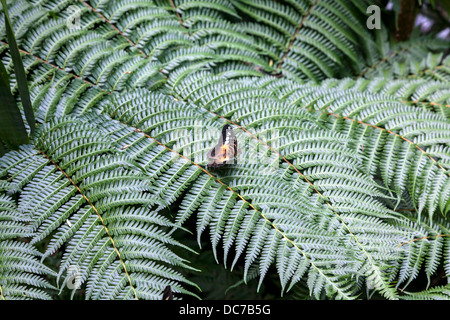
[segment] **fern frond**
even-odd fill
[[[16,203],[12,197],[2,194],[0,197],[0,259],[1,263],[0,272],[0,300],[7,300],[19,299],[23,300],[38,299],[51,300],[48,289],[56,289],[44,278],[47,276],[54,276],[55,272],[42,263],[38,259],[42,254],[29,243],[20,241],[19,239],[29,237],[32,233],[31,229],[26,223],[31,220],[28,215],[19,211]]]

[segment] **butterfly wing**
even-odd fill
[[[210,150],[207,154],[207,158],[209,159],[213,159],[215,158],[216,150],[217,146],[216,146]]]
[[[163,292],[163,296],[162,300],[173,300],[173,293],[170,286],[166,286],[166,287]]]
[[[225,125],[222,130],[221,135],[217,144],[214,148],[207,153],[207,157],[211,160],[207,167],[217,168],[227,164],[233,163],[234,159],[237,154],[237,139],[231,126]]]

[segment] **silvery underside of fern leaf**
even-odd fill
[[[164,288],[169,285],[177,297],[199,297],[201,286],[186,275],[201,270],[192,257],[207,243],[216,262],[228,270],[242,269],[242,283],[255,282],[258,291],[270,276],[276,276],[280,297],[306,290],[308,298],[355,299],[376,293],[387,299],[449,299],[448,285],[430,287],[432,278],[442,271],[450,273],[450,224],[445,217],[450,210],[450,59],[443,53],[448,43],[422,37],[405,43],[387,45],[387,32],[365,28],[365,2],[313,0],[271,1],[266,0],[198,1],[19,0],[7,2],[27,77],[38,128],[29,143],[0,157],[0,294],[3,299],[50,299],[66,291],[87,299],[161,299]],[[217,170],[209,169],[207,154],[216,144],[221,131],[226,123],[234,129],[240,151],[233,164]],[[2,18],[0,22],[0,57],[8,72],[14,70]],[[407,288],[421,276],[428,281],[424,292],[409,292]],[[198,246],[179,240],[192,234]],[[17,95],[17,83],[12,76],[11,91]]]

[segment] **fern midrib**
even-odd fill
[[[22,53],[32,57],[38,61],[45,64],[50,66],[53,68],[70,75],[74,77],[75,78],[79,79],[92,86],[96,86],[93,83],[73,73],[69,72],[68,72],[62,68],[59,67],[53,64],[48,61],[38,57],[27,51],[19,48],[18,50]],[[3,41],[0,41],[3,45],[8,46],[9,46],[9,44]]]
[[[446,67],[445,65],[441,64],[442,62],[437,65],[431,68],[428,68],[424,70],[421,70],[418,72],[417,73],[408,75],[407,78],[417,78],[422,75],[426,75],[430,74],[433,75],[435,71]]]
[[[136,291],[134,287],[130,276],[128,272],[125,264],[121,256],[120,252],[116,246],[114,240],[111,235],[104,221],[102,216],[100,214],[97,209],[89,199],[82,191],[78,186],[62,168],[50,157],[44,152],[38,149],[37,150],[45,157],[61,172],[62,172],[82,196],[92,208],[99,218],[104,229],[121,263],[130,286],[134,293],[135,299],[139,301]]]
[[[376,69],[379,65],[398,55],[403,53],[404,51],[408,51],[407,48],[402,48],[401,50],[395,51],[394,51],[390,54],[382,58],[371,66],[367,67],[366,68],[365,70],[355,77],[355,79],[358,79],[365,76],[366,74],[372,70]]]
[[[139,48],[138,47],[136,43],[135,43],[121,32],[119,29],[104,16],[94,8],[88,4],[83,0],[79,0],[84,4],[91,10],[98,15],[117,32],[121,36],[134,47],[139,50],[139,51],[143,56],[144,54],[145,59],[147,59],[151,56],[148,55]],[[174,4],[172,0],[170,0],[172,6],[176,14],[181,26],[185,29],[186,29],[186,35],[187,33],[190,37],[188,29],[184,24],[181,15],[176,11],[176,7]],[[254,66],[256,65],[249,63],[251,62],[244,62],[247,64],[252,65],[253,68],[257,71],[264,74],[260,66]],[[158,70],[161,74],[167,78],[167,75],[163,73],[161,69],[159,70]]]
[[[140,48],[139,49],[135,43],[134,43],[127,37],[113,24],[103,15],[99,12],[98,12],[96,8],[94,8],[87,3],[86,4],[85,0],[78,0],[81,2],[91,10],[101,17],[107,23],[111,26],[112,26],[115,31],[123,37],[134,47],[143,55],[146,57],[144,58],[148,58],[148,54],[147,56]]]
[[[305,14],[302,18],[302,19],[288,46],[280,60],[280,61],[277,67],[277,70],[280,70],[282,65],[284,62],[284,60],[290,51],[291,48],[298,34],[302,28],[307,18],[310,14],[312,10],[317,4],[319,1],[320,0],[315,0],[315,1],[309,8]]]
[[[428,104],[428,105],[441,107],[450,108],[450,104],[445,104],[437,103],[432,101],[428,101],[410,100],[400,100],[400,102],[407,104],[411,104],[409,103],[416,104]]]
[[[399,134],[388,129],[377,126],[372,124],[366,123],[362,121],[338,114],[332,113],[333,112],[328,112],[328,114],[337,118],[341,117],[344,119],[354,122],[356,122],[365,126],[371,127],[378,130],[384,131],[388,133],[396,136],[407,142],[411,145],[415,147],[419,150],[430,159],[431,159],[434,164],[436,165],[447,174],[449,174],[445,168],[441,165],[428,153],[415,143],[410,140],[407,138]]]
[[[180,23],[183,28],[187,29],[184,25],[184,23],[182,19],[180,14],[177,11],[177,9],[173,1],[174,0],[169,0],[173,9],[174,9],[174,11]]]

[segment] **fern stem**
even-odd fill
[[[428,102],[424,101],[412,100],[401,100],[399,101],[406,104],[410,103],[415,104],[424,104],[432,106],[443,107],[450,108],[450,104],[442,104],[430,101]]]
[[[298,34],[302,28],[307,17],[308,17],[314,6],[316,6],[319,1],[320,0],[316,0],[309,8],[308,10],[302,18],[302,19],[296,31],[292,37],[292,38],[288,46],[280,60],[279,65],[278,63],[277,69],[279,70],[290,50]]]
[[[427,239],[432,238],[445,237],[450,236],[450,234],[439,234],[435,235],[432,235],[419,238],[415,238],[408,241],[402,243],[398,245],[399,247],[413,242]]]
[[[186,27],[185,27],[182,19],[180,14],[177,12],[176,7],[173,1],[174,0],[170,0],[171,6],[172,6],[177,17],[182,27],[186,29]]]
[[[435,71],[444,68],[446,68],[446,66],[442,64],[438,64],[432,68],[428,68],[424,70],[422,70],[414,74],[412,74],[407,77],[408,79],[412,79],[417,78],[423,75],[429,74],[433,75]]]
[[[40,58],[30,53],[25,50],[19,48],[18,50],[22,53],[32,57],[38,61],[40,62],[48,65],[55,69],[56,69],[72,76],[75,78],[79,79],[92,86],[96,86],[93,83],[73,73],[68,72],[65,70],[51,63],[46,60]],[[5,41],[0,41],[2,44],[8,46],[8,43],[4,42]]]
[[[358,120],[344,116],[339,114],[335,114],[329,111],[328,115],[331,115],[337,118],[341,117],[347,120],[349,120],[367,126],[380,130],[385,131],[398,137],[414,146],[418,149],[425,155],[429,158],[439,167],[447,174],[447,170],[443,167],[428,153],[415,143],[403,136],[399,134],[388,129],[384,128]]]
[[[37,149],[40,153],[44,155],[60,172],[62,172],[82,196],[92,208],[99,218],[114,249],[123,267],[126,276],[129,282],[130,286],[134,293],[135,299],[139,300],[135,289],[132,283],[132,281],[125,264],[117,247],[102,217],[96,208],[89,199],[82,191],[78,186],[61,167],[50,158],[47,154],[42,151]]]
[[[387,56],[384,57],[377,62],[371,66],[368,67],[355,78],[356,79],[360,78],[365,76],[366,73],[372,70],[373,70],[381,64],[394,57],[402,53],[408,49],[404,48],[401,50],[392,52],[392,53]]]
[[[127,37],[113,24],[103,15],[94,8],[87,3],[83,0],[78,0],[81,2],[90,9],[98,15],[107,23],[117,32],[123,37],[134,47],[143,55],[146,57],[144,58],[146,58],[150,57],[144,53],[140,48]]]
[[[150,56],[148,55],[138,47],[136,43],[135,43],[126,36],[112,23],[104,16],[94,8],[88,4],[83,0],[79,0],[98,15],[108,24],[120,35],[128,42],[140,52],[147,60]],[[164,76],[167,80],[167,75],[162,72],[162,70],[158,70],[160,74]],[[185,27],[183,25],[180,16],[180,22],[184,29]]]

